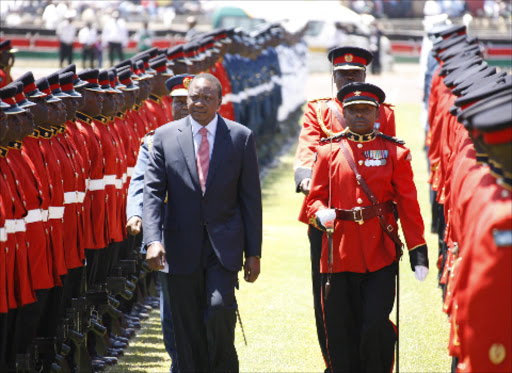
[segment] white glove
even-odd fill
[[[414,272],[416,279],[420,281],[424,281],[427,276],[429,272],[429,270],[426,266],[418,265],[416,267],[415,265],[415,270]]]
[[[332,228],[334,225],[334,221],[336,217],[336,213],[335,209],[320,209],[322,210],[318,210],[315,214],[318,220],[323,227],[328,228]]]

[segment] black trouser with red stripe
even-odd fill
[[[325,333],[322,307],[322,296],[321,292],[322,282],[322,275],[320,272],[320,262],[321,256],[323,231],[316,228],[312,225],[309,225],[308,236],[310,243],[310,250],[311,268],[312,280],[313,296],[315,316],[316,326],[318,339],[324,359],[327,363]]]
[[[375,272],[360,273],[344,272],[331,274],[331,289],[327,300],[323,299],[324,318],[326,331],[327,359],[331,372],[392,372],[394,356],[394,345],[396,341],[396,334],[393,323],[388,319],[393,307],[395,293],[396,263]],[[322,291],[328,275],[322,274]]]

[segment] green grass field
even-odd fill
[[[324,366],[315,332],[310,273],[309,245],[306,234],[306,226],[296,220],[302,201],[301,195],[294,193],[292,164],[295,149],[291,149],[281,160],[280,165],[268,173],[263,182],[264,241],[262,263],[262,272],[257,282],[252,285],[242,281],[237,297],[248,343],[245,347],[240,329],[237,325],[236,345],[240,360],[240,372],[323,372]],[[395,109],[398,132],[412,150],[416,184],[427,233],[426,237],[429,244],[431,271],[426,281],[421,283],[415,279],[406,253],[401,261],[400,348],[400,372],[449,372],[450,360],[447,354],[448,332],[447,318],[441,311],[441,297],[436,278],[437,245],[435,236],[430,234],[430,211],[427,180],[428,176],[423,148],[423,131],[419,125],[420,104],[399,104]],[[170,362],[161,340],[161,331],[158,311],[152,311],[151,317],[125,351],[125,356],[109,372],[164,372],[169,370]]]

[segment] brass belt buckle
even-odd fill
[[[360,225],[364,224],[362,209],[361,207],[354,207],[352,210],[354,221],[360,224]]]

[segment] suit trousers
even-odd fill
[[[238,372],[239,368],[238,356],[234,345],[237,305],[235,295],[235,289],[238,283],[237,272],[229,271],[223,267],[213,249],[205,229],[205,239],[203,243],[202,262],[193,273],[184,275],[170,274],[168,278],[172,315],[174,326],[179,369],[181,373],[190,372]]]
[[[327,300],[323,299],[323,304],[327,343],[327,355],[330,372],[384,372],[389,373],[392,369],[394,357],[394,345],[396,341],[396,333],[393,323],[388,319],[393,307],[395,292],[396,262],[375,272],[358,273],[348,272],[333,273],[331,279],[331,289]],[[324,274],[322,280],[323,291],[328,274]]]

